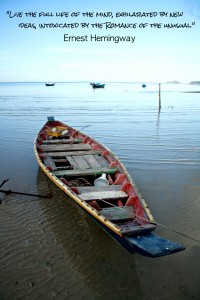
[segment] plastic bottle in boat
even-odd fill
[[[67,134],[68,132],[67,128],[66,130],[62,131],[61,136],[62,134],[62,136]]]
[[[108,186],[109,184],[109,182],[106,178],[106,174],[104,173],[100,176],[102,177],[97,178],[94,182],[94,186],[100,187],[103,186],[101,187],[105,186]]]

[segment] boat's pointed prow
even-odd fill
[[[172,254],[181,251],[185,250],[185,248],[182,244],[168,240],[154,234],[150,233],[150,234],[139,236],[130,236],[126,237],[126,239],[129,244],[130,248],[134,251],[149,257],[158,257]]]
[[[48,116],[47,119],[49,121],[55,121],[54,116]]]

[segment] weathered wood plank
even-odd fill
[[[57,167],[57,170],[71,170],[74,168],[71,166],[61,166]]]
[[[115,206],[117,207],[112,207],[104,208],[100,210],[100,213],[109,220],[112,221],[124,220],[131,219],[135,219],[135,216],[134,211],[132,206],[121,206],[119,207]]]
[[[53,139],[51,140],[43,140],[42,144],[46,145],[49,144],[65,144],[74,143],[72,144],[77,143],[82,143],[82,139]]]
[[[56,162],[59,163],[67,163],[68,162],[67,158],[57,158],[59,159],[54,159],[55,164]]]
[[[96,159],[93,155],[84,155],[85,160],[87,161],[91,168],[100,167],[101,167],[101,165]]]
[[[79,169],[79,166],[78,165],[72,156],[66,156],[66,157],[70,164],[74,169]]]
[[[129,226],[125,225],[123,229],[122,227],[121,234],[123,235],[128,234],[136,234],[148,232],[154,230],[156,226],[152,224],[139,225],[133,224],[131,227],[131,225]],[[117,225],[121,227],[123,226],[121,225],[123,224],[118,223]]]
[[[95,192],[95,191],[98,192],[103,190],[104,191],[119,191],[121,189],[121,185],[108,185],[110,186],[99,187],[95,186],[91,186],[77,187],[78,192],[80,193]]]
[[[66,151],[71,151],[90,150],[92,149],[91,145],[87,144],[57,144],[55,145],[41,145],[42,150],[48,152],[54,152],[59,151],[57,152]]]
[[[104,173],[109,174],[114,174],[117,170],[117,168],[96,168],[94,169],[84,169],[70,170],[54,171],[53,174],[58,177],[67,176],[79,176],[96,175],[100,175]]]
[[[44,160],[45,161],[43,161],[46,166],[50,166],[52,169],[53,170],[57,170],[57,168],[53,160],[50,156],[46,156]]]
[[[91,192],[79,194],[79,197],[83,200],[87,201],[94,200],[98,200],[115,199],[126,198],[128,196],[125,192],[121,191],[102,191],[100,192]]]
[[[94,156],[98,162],[99,162],[102,167],[106,167],[110,164],[109,163],[103,156],[99,155],[94,155]]]
[[[65,158],[66,159],[60,158],[58,159],[53,159],[54,163],[57,163],[57,170],[68,170],[66,169],[72,170],[73,168],[73,166],[69,165],[69,161]]]
[[[71,156],[78,155],[95,154],[100,154],[103,152],[99,150],[88,150],[86,151],[73,151],[54,152],[43,153],[40,155],[47,157],[45,156],[58,157],[62,157]]]
[[[90,166],[85,159],[84,156],[73,156],[73,158],[76,163],[80,169],[88,169],[92,168]]]

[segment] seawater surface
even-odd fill
[[[0,159],[0,183],[6,179],[10,179],[1,188],[22,192],[45,195],[51,190],[53,198],[49,199],[26,196],[0,194],[1,201],[0,210],[0,299],[136,299],[144,300],[159,299],[200,299],[200,243],[174,232],[174,230],[200,241],[200,176],[199,161],[200,111],[200,86],[177,84],[161,84],[161,109],[158,108],[158,84],[147,84],[147,88],[142,88],[142,83],[106,83],[106,88],[93,90],[89,83],[56,83],[54,87],[46,87],[44,83],[0,83],[0,128],[1,136]],[[157,227],[157,234],[182,243],[187,247],[185,251],[169,256],[153,259],[131,254],[115,242],[96,224],[68,197],[52,183],[48,181],[38,166],[33,153],[33,142],[36,134],[46,121],[47,116],[53,116],[61,121],[79,129],[92,136],[110,148],[122,161],[132,176],[157,222],[172,229],[168,230],[161,226]]]

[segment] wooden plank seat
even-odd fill
[[[88,164],[88,163],[84,157],[85,156],[66,156],[66,157],[72,166],[76,169],[88,169],[92,167]],[[99,167],[101,167],[100,164]]]
[[[99,211],[104,217],[111,221],[120,221],[130,219],[135,219],[135,217],[134,210],[132,206],[119,206],[121,207],[115,206],[117,207],[112,207],[104,208]]]
[[[80,168],[83,169],[95,168],[108,167],[109,163],[103,156],[101,162],[97,160],[98,155],[95,155],[89,154],[87,155],[77,155],[73,156],[73,155],[68,156],[68,154],[66,157],[71,165],[75,168],[74,169]]]
[[[57,152],[66,151],[71,151],[90,150],[92,149],[92,146],[88,144],[63,144],[47,145],[43,145],[42,143],[41,147],[43,151],[48,152],[54,152],[59,151]]]
[[[94,154],[98,156],[101,155],[102,151],[100,150],[82,150],[78,151],[62,151],[54,152],[54,151],[46,153],[42,153],[42,156],[46,157],[47,156],[55,157],[59,157],[74,156],[79,155]]]
[[[101,167],[101,165],[96,158],[92,155],[84,155],[83,157],[89,166],[90,168]]]
[[[99,192],[103,190],[104,191],[119,191],[121,189],[121,185],[108,185],[110,186],[106,186],[102,188],[102,187],[93,186],[89,186],[77,187],[78,192],[81,193],[95,192]]]
[[[90,154],[88,154],[84,155],[84,157],[85,159],[92,168],[95,167],[107,167],[109,166],[109,162],[102,156],[93,154],[94,155]]]
[[[100,192],[91,192],[79,194],[79,198],[80,198],[85,201],[98,200],[114,199],[118,199],[125,198],[128,196],[125,192],[121,191],[102,191]]]
[[[57,139],[47,140],[43,140],[42,144],[44,145],[51,144],[49,145],[54,144],[67,144],[71,143],[75,144],[78,143],[82,143],[83,140],[81,139],[73,139],[69,138],[71,139]]]
[[[99,163],[102,167],[106,167],[110,164],[109,163],[104,157],[100,155],[94,154],[93,156]]]
[[[66,170],[54,171],[53,174],[58,177],[69,176],[79,176],[96,175],[100,175],[104,173],[107,174],[113,174],[119,170],[115,167],[111,168],[104,168],[84,169],[80,169]]]
[[[99,155],[91,155],[93,154],[85,155],[78,155],[68,156],[68,155],[61,159],[54,159],[49,155],[48,154],[45,156],[44,163],[47,166],[51,166],[52,170],[67,169],[84,169],[97,168],[101,168],[103,164],[103,166],[105,166],[104,159],[106,162],[106,167],[108,167],[108,163],[104,157],[101,158],[103,158],[103,162],[102,165],[100,164],[96,158]],[[58,168],[55,163],[55,162],[59,163],[59,164]],[[66,164],[67,162],[68,164],[68,165]],[[63,167],[62,165],[63,162]]]
[[[143,234],[146,233],[150,232],[156,228],[156,225],[151,224],[139,225],[133,220],[132,221],[128,221],[126,222],[130,224],[128,225],[125,221],[122,225],[120,222],[116,224],[119,225],[122,229],[121,228],[121,233],[122,235],[129,234],[133,234],[137,235],[141,233]]]

